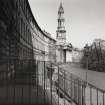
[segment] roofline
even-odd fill
[[[28,6],[28,8],[31,14],[33,21],[36,25],[40,32],[50,39],[56,41],[56,40],[51,37],[47,36],[40,27],[36,21],[36,20],[32,12],[32,9],[31,8],[28,0],[26,0],[26,2]]]

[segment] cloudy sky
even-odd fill
[[[100,38],[105,39],[105,0],[29,0],[30,5],[35,18],[37,22],[41,28],[42,30],[46,30],[47,32],[51,33],[53,37],[56,37],[57,21],[58,14],[57,13],[61,1],[62,1],[64,9],[65,14],[64,15],[66,21],[65,22],[65,26],[67,33],[66,32],[67,42],[71,42],[73,45],[73,46],[81,48],[86,44],[84,43],[92,43],[92,41],[96,38]]]

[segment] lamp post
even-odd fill
[[[88,65],[89,53],[89,47],[87,43],[84,48],[84,52],[86,57],[86,70],[87,68],[86,73],[86,85],[87,83],[87,75]]]

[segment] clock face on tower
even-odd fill
[[[60,33],[59,32],[58,37],[62,37],[62,34]]]

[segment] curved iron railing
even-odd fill
[[[11,71],[13,71],[9,74],[8,70],[2,71],[0,73],[0,104],[6,104],[4,105],[12,104],[16,104],[23,105],[27,104],[34,105],[44,104],[49,105],[92,105],[105,105],[105,90],[102,90],[88,83],[75,75],[66,71],[58,66],[50,62],[40,61],[28,61],[30,62],[26,69],[25,69],[22,63],[19,67],[19,63],[16,59],[12,65],[10,65],[8,61],[8,63],[6,63],[5,67]]]

